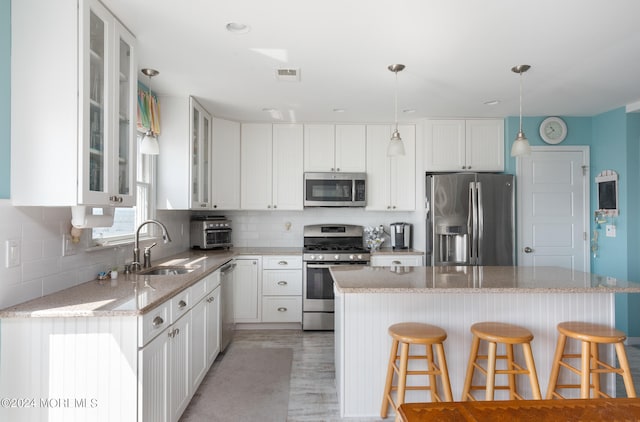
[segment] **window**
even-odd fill
[[[112,227],[98,228],[93,229],[92,234],[93,242],[101,245],[131,240],[133,240],[136,228],[144,221],[155,217],[155,174],[156,160],[155,156],[145,155],[137,153],[137,195],[136,206],[131,208],[115,208],[114,213],[114,223]],[[143,236],[151,235],[149,232],[149,225],[145,225],[139,233]],[[143,134],[139,134],[137,138],[138,152]],[[102,209],[94,209],[94,214],[102,214]]]

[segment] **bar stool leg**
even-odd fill
[[[394,368],[397,357],[398,346],[399,342],[394,339],[392,343],[385,385],[383,400],[380,414],[382,418],[386,418],[388,411],[388,407],[390,403],[389,395],[391,394],[392,382],[394,374]]]
[[[559,332],[557,344],[553,360],[552,369],[550,375],[546,397],[547,400],[552,399],[555,391],[559,375],[560,368],[560,364],[566,343],[566,336]]]
[[[590,354],[591,350],[590,343],[591,342],[583,341],[581,343],[581,384],[580,397],[587,400],[590,396],[590,365]]]
[[[400,371],[398,379],[398,384],[396,400],[396,406],[395,410],[397,415],[397,409],[400,405],[404,403],[406,386],[406,381],[408,366],[409,344],[403,342],[401,346]]]
[[[514,360],[513,345],[511,344],[505,344],[506,353],[507,361],[507,370],[511,371],[515,370],[514,364]],[[516,400],[516,378],[514,373],[509,373],[508,376],[509,394],[510,400]]]
[[[474,369],[474,363],[479,349],[480,339],[479,337],[474,336],[472,342],[471,349],[468,362],[466,376],[462,394],[461,401],[467,401],[470,397],[469,398],[471,388]]]
[[[430,344],[425,344],[425,352],[427,367],[427,371],[435,371],[435,366],[432,345]],[[438,401],[436,377],[435,373],[433,373],[428,376],[429,380],[430,391],[431,397],[431,401],[434,402]]]
[[[442,343],[438,343],[436,346],[436,351],[441,374],[442,387],[444,392],[445,400],[449,402],[453,401],[448,371],[448,368],[445,355],[444,348]]]
[[[485,399],[488,401],[492,401],[494,398],[495,381],[496,359],[497,343],[493,342],[488,342],[488,346],[487,369],[486,392]]]
[[[539,385],[538,378],[532,351],[531,346],[529,343],[522,344],[523,352],[526,364],[529,371],[529,376],[533,397],[534,399],[538,400],[542,399]]]
[[[620,342],[615,344],[615,347],[620,367],[624,371],[622,375],[625,387],[627,393],[627,397],[632,398],[636,398],[636,393],[631,374],[630,368],[625,349],[624,348],[624,344]]]
[[[600,384],[600,373],[596,372],[593,372],[593,370],[599,368],[599,358],[598,343],[590,343],[591,351],[591,358],[590,362],[592,371],[591,375],[594,393],[593,392],[593,397],[596,398],[605,397],[601,391]]]

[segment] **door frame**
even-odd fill
[[[583,169],[583,208],[584,212],[583,221],[583,232],[587,236],[583,236],[584,248],[584,258],[585,265],[584,272],[590,272],[591,264],[590,244],[591,240],[590,217],[591,213],[590,208],[590,147],[586,145],[577,145],[573,146],[531,146],[532,153],[539,152],[567,152],[573,151],[582,153],[583,159],[582,167]],[[516,216],[517,221],[516,248],[516,262],[520,265],[522,250],[524,246],[522,243],[523,231],[521,214],[522,204],[522,191],[520,181],[522,168],[520,157],[516,161],[516,205],[517,209]]]

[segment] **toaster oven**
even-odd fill
[[[232,248],[231,237],[232,232],[231,225],[231,221],[222,216],[195,216],[191,218],[190,227],[190,239],[191,247],[199,249]]]

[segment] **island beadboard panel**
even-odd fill
[[[138,396],[137,381],[137,340],[138,322],[136,317],[82,317],[77,318],[11,318],[2,320],[3,338],[12,340],[2,342],[0,349],[3,361],[12,363],[3,366],[2,378],[11,381],[0,383],[0,398],[15,399],[15,406],[0,406],[0,421],[57,421],[72,422],[95,421],[136,421]]]
[[[557,338],[556,324],[561,321],[578,320],[614,325],[614,293],[472,293],[468,294],[429,293],[341,293],[336,290],[336,375],[341,417],[376,417],[380,409],[391,342],[387,330],[390,325],[401,322],[422,322],[436,325],[447,331],[448,336],[444,343],[454,400],[460,400],[472,337],[469,329],[473,323],[483,321],[499,321],[521,325],[531,330],[535,337],[531,343],[542,393],[546,392],[552,360]],[[407,391],[407,402],[428,401],[428,393],[421,391]],[[518,389],[526,397],[531,398],[530,387],[526,379],[518,380]],[[615,395],[615,383],[612,375],[605,378],[607,394]],[[606,360],[611,359],[613,355],[610,347],[600,354]],[[523,362],[520,349],[516,347],[516,358]],[[579,344],[570,344],[573,351],[579,353]],[[496,399],[504,398],[502,390],[496,393]],[[415,385],[409,376],[408,385]],[[498,377],[497,382],[505,382]]]

